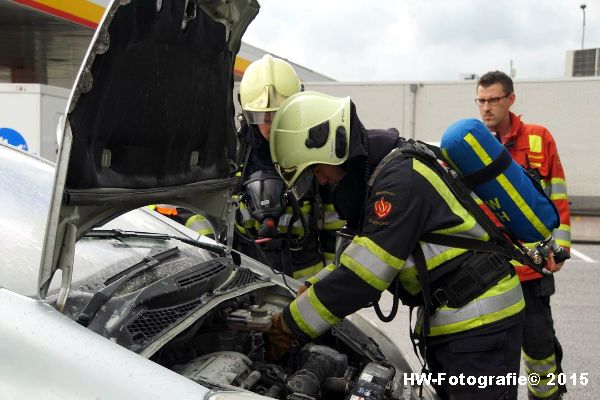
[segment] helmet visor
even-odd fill
[[[309,190],[313,183],[314,176],[311,168],[306,168],[298,178],[294,184],[291,188],[291,190],[296,200],[300,200],[306,193]]]
[[[254,125],[267,124],[271,124],[275,115],[276,111],[250,111],[244,110],[243,113],[245,117],[247,122]]]
[[[313,174],[313,168],[310,167],[305,169],[294,181],[298,168],[297,167],[283,168],[278,164],[274,164],[276,169],[292,192],[297,200],[304,196],[304,195],[308,190],[311,187],[314,175]],[[294,182],[290,187],[290,182]]]

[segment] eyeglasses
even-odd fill
[[[510,96],[511,94],[510,92],[509,94],[499,97],[494,97],[487,99],[477,98],[473,99],[478,106],[482,106],[486,104],[486,103],[490,105],[490,106],[497,105],[500,101],[501,100]]]

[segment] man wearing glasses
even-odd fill
[[[478,81],[476,102],[484,123],[488,128],[509,151],[514,160],[526,169],[542,186],[560,213],[560,227],[552,233],[556,243],[567,249],[570,247],[570,215],[564,173],[554,139],[549,131],[543,126],[523,123],[520,118],[509,110],[516,101],[512,79],[501,71],[491,71],[484,74]],[[550,305],[550,297],[555,291],[553,275],[542,275],[523,265],[514,262],[520,279],[526,303],[523,330],[523,356],[527,374],[536,373],[542,378],[538,386],[529,386],[529,398],[560,399],[567,387],[557,385],[549,386],[546,375],[550,373],[557,374],[561,372],[562,349],[555,335]]]

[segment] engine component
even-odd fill
[[[259,382],[262,376],[260,372],[255,370],[247,376],[245,380],[240,384],[240,388],[250,390]]]
[[[281,391],[281,387],[277,385],[272,385],[262,396],[274,398],[278,398],[279,394]]]
[[[183,376],[200,383],[207,381],[213,383],[231,385],[235,382],[241,382],[245,380],[251,372],[250,366],[252,365],[252,361],[248,357],[241,353],[224,351],[222,352],[217,352],[204,355],[193,360],[186,364],[179,372]]]
[[[327,377],[323,382],[321,386],[324,392],[348,394],[354,384],[353,379],[355,378],[357,370],[356,368],[349,366],[346,371],[343,377]]]
[[[331,377],[343,377],[348,365],[348,360],[346,355],[326,346],[316,345],[309,343],[302,348],[299,355],[300,361],[300,367],[288,380],[286,384],[288,389],[292,393],[287,399],[313,398],[317,398],[321,396],[321,385],[326,378]]]
[[[248,309],[237,309],[226,316],[226,321],[229,328],[239,330],[260,331],[264,332],[268,331],[271,326],[271,317],[266,309],[261,309],[258,305],[253,305]]]
[[[367,364],[361,373],[356,383],[352,389],[349,399],[352,400],[358,399],[371,400],[379,400],[386,399],[385,393],[387,389],[391,389],[390,386],[396,372],[394,367],[388,364],[372,362]]]

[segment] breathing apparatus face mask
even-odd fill
[[[284,196],[285,186],[283,181],[277,174],[261,171],[255,171],[243,185],[245,194],[244,200],[252,217],[261,223],[261,227],[259,230],[259,236],[264,237],[274,237],[278,235],[277,223],[285,208]]]

